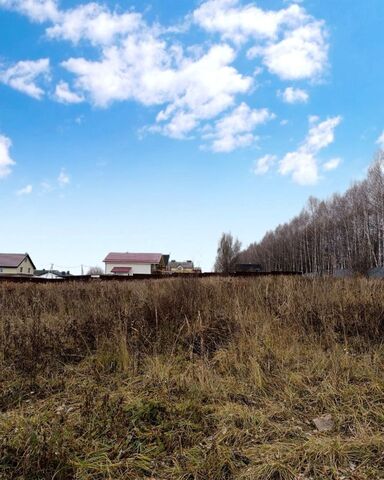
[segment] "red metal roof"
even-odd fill
[[[159,253],[128,253],[130,252],[122,253],[115,253],[113,252],[108,254],[104,261],[106,263],[136,263],[155,264],[159,264],[163,255]]]
[[[0,267],[2,267],[17,268],[23,261],[28,255],[26,254],[5,254],[0,253]]]
[[[110,271],[113,273],[130,273],[132,269],[131,267],[112,267],[114,268]]]

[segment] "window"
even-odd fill
[[[3,268],[0,268],[0,273],[4,272],[3,271]]]
[[[30,273],[31,269],[29,267],[28,269],[28,273]]]
[[[20,273],[24,272],[23,271],[23,267],[20,267]]]

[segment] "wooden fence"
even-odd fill
[[[301,276],[302,272],[286,272],[275,271],[269,272],[242,273],[238,272],[226,274],[209,272],[188,274],[158,274],[148,275],[140,274],[132,276],[110,275],[98,275],[100,276],[83,275],[63,277],[62,279],[49,279],[36,277],[9,275],[0,275],[0,282],[25,283],[40,283],[59,284],[63,282],[90,282],[113,281],[125,282],[147,280],[162,280],[176,278],[210,278],[212,277],[227,278],[235,277],[240,278],[251,278],[269,276]]]

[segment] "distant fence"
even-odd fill
[[[181,274],[173,274],[169,275],[165,274],[151,274],[153,275],[140,274],[132,276],[112,275],[101,275],[97,276],[87,275],[70,276],[59,279],[51,279],[35,277],[6,275],[0,275],[0,282],[24,283],[55,284],[59,284],[65,282],[87,282],[110,281],[129,282],[147,280],[161,280],[177,278],[211,278],[215,277],[222,278],[229,278],[233,277],[238,278],[250,278],[270,276],[301,276],[302,272],[287,272],[273,271],[271,272],[248,272],[244,273],[236,272],[227,274],[210,272],[203,273]]]

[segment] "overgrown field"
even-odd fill
[[[359,279],[341,280],[292,278],[214,279],[173,279],[158,281],[41,285],[0,283],[0,479],[53,479],[252,480],[313,479],[376,480],[384,477],[384,282]],[[328,415],[328,430],[317,429],[312,420]]]

